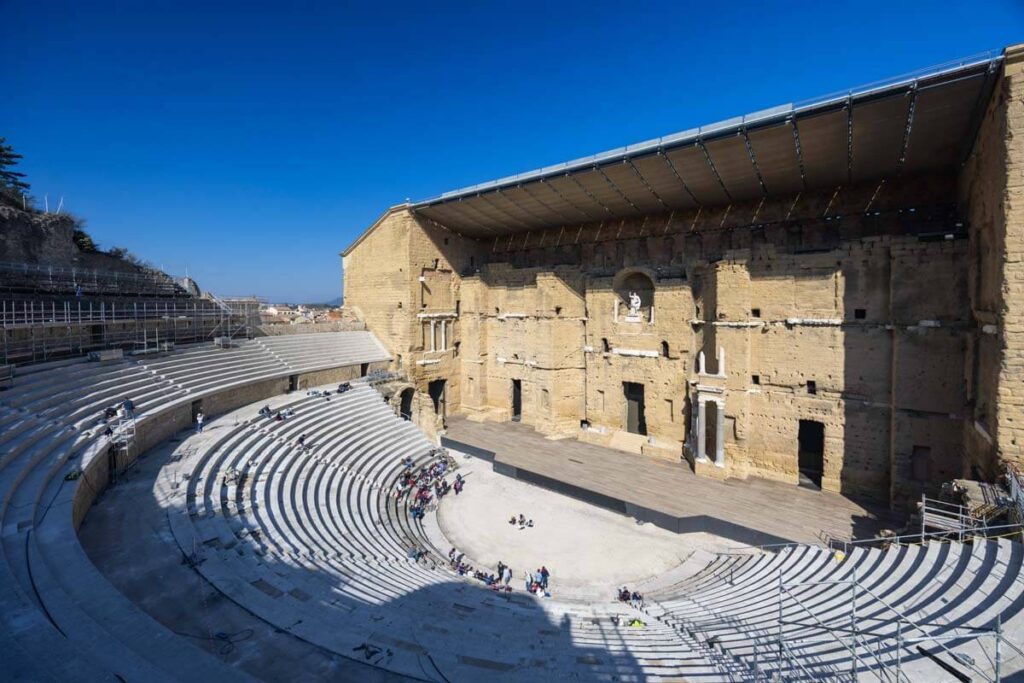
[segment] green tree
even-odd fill
[[[28,183],[24,181],[25,175],[13,169],[23,157],[19,154],[15,153],[4,137],[0,137],[0,199],[15,206],[21,206],[23,196],[30,187]]]

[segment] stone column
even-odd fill
[[[442,319],[440,322],[441,328],[441,346],[440,350],[444,352],[447,348],[446,329],[446,320]]]
[[[697,431],[697,460],[706,460],[706,401],[699,399],[698,404]]]
[[[436,350],[435,331],[436,327],[436,323],[434,320],[430,320],[430,351],[432,352]]]
[[[724,466],[724,401],[716,401],[716,433],[715,456],[715,464],[720,467]]]

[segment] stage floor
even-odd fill
[[[497,472],[648,521],[680,533],[707,532],[744,543],[762,544],[786,542],[819,543],[830,537],[844,540],[876,536],[881,529],[901,527],[905,519],[891,514],[883,505],[762,479],[720,481],[695,475],[685,463],[676,464],[568,439],[550,441],[531,427],[517,423],[477,423],[458,416],[449,418],[444,446],[493,461]]]

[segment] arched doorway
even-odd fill
[[[400,416],[407,420],[411,420],[412,416],[412,405],[415,392],[414,388],[410,387],[403,390],[400,395]]]

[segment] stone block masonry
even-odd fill
[[[995,477],[1002,462],[1024,463],[1024,131],[1024,49],[1009,47],[976,138],[960,141],[968,160],[961,165],[730,204],[530,231],[475,241],[401,207],[392,208],[344,254],[346,303],[389,348],[417,391],[416,418],[429,433],[443,430],[445,415],[464,413],[476,420],[519,420],[550,436],[577,436],[596,443],[634,443],[614,435],[635,434],[644,453],[693,463],[698,472],[720,477],[758,476],[793,483],[808,481],[830,491],[875,497],[899,508],[957,476]]]

